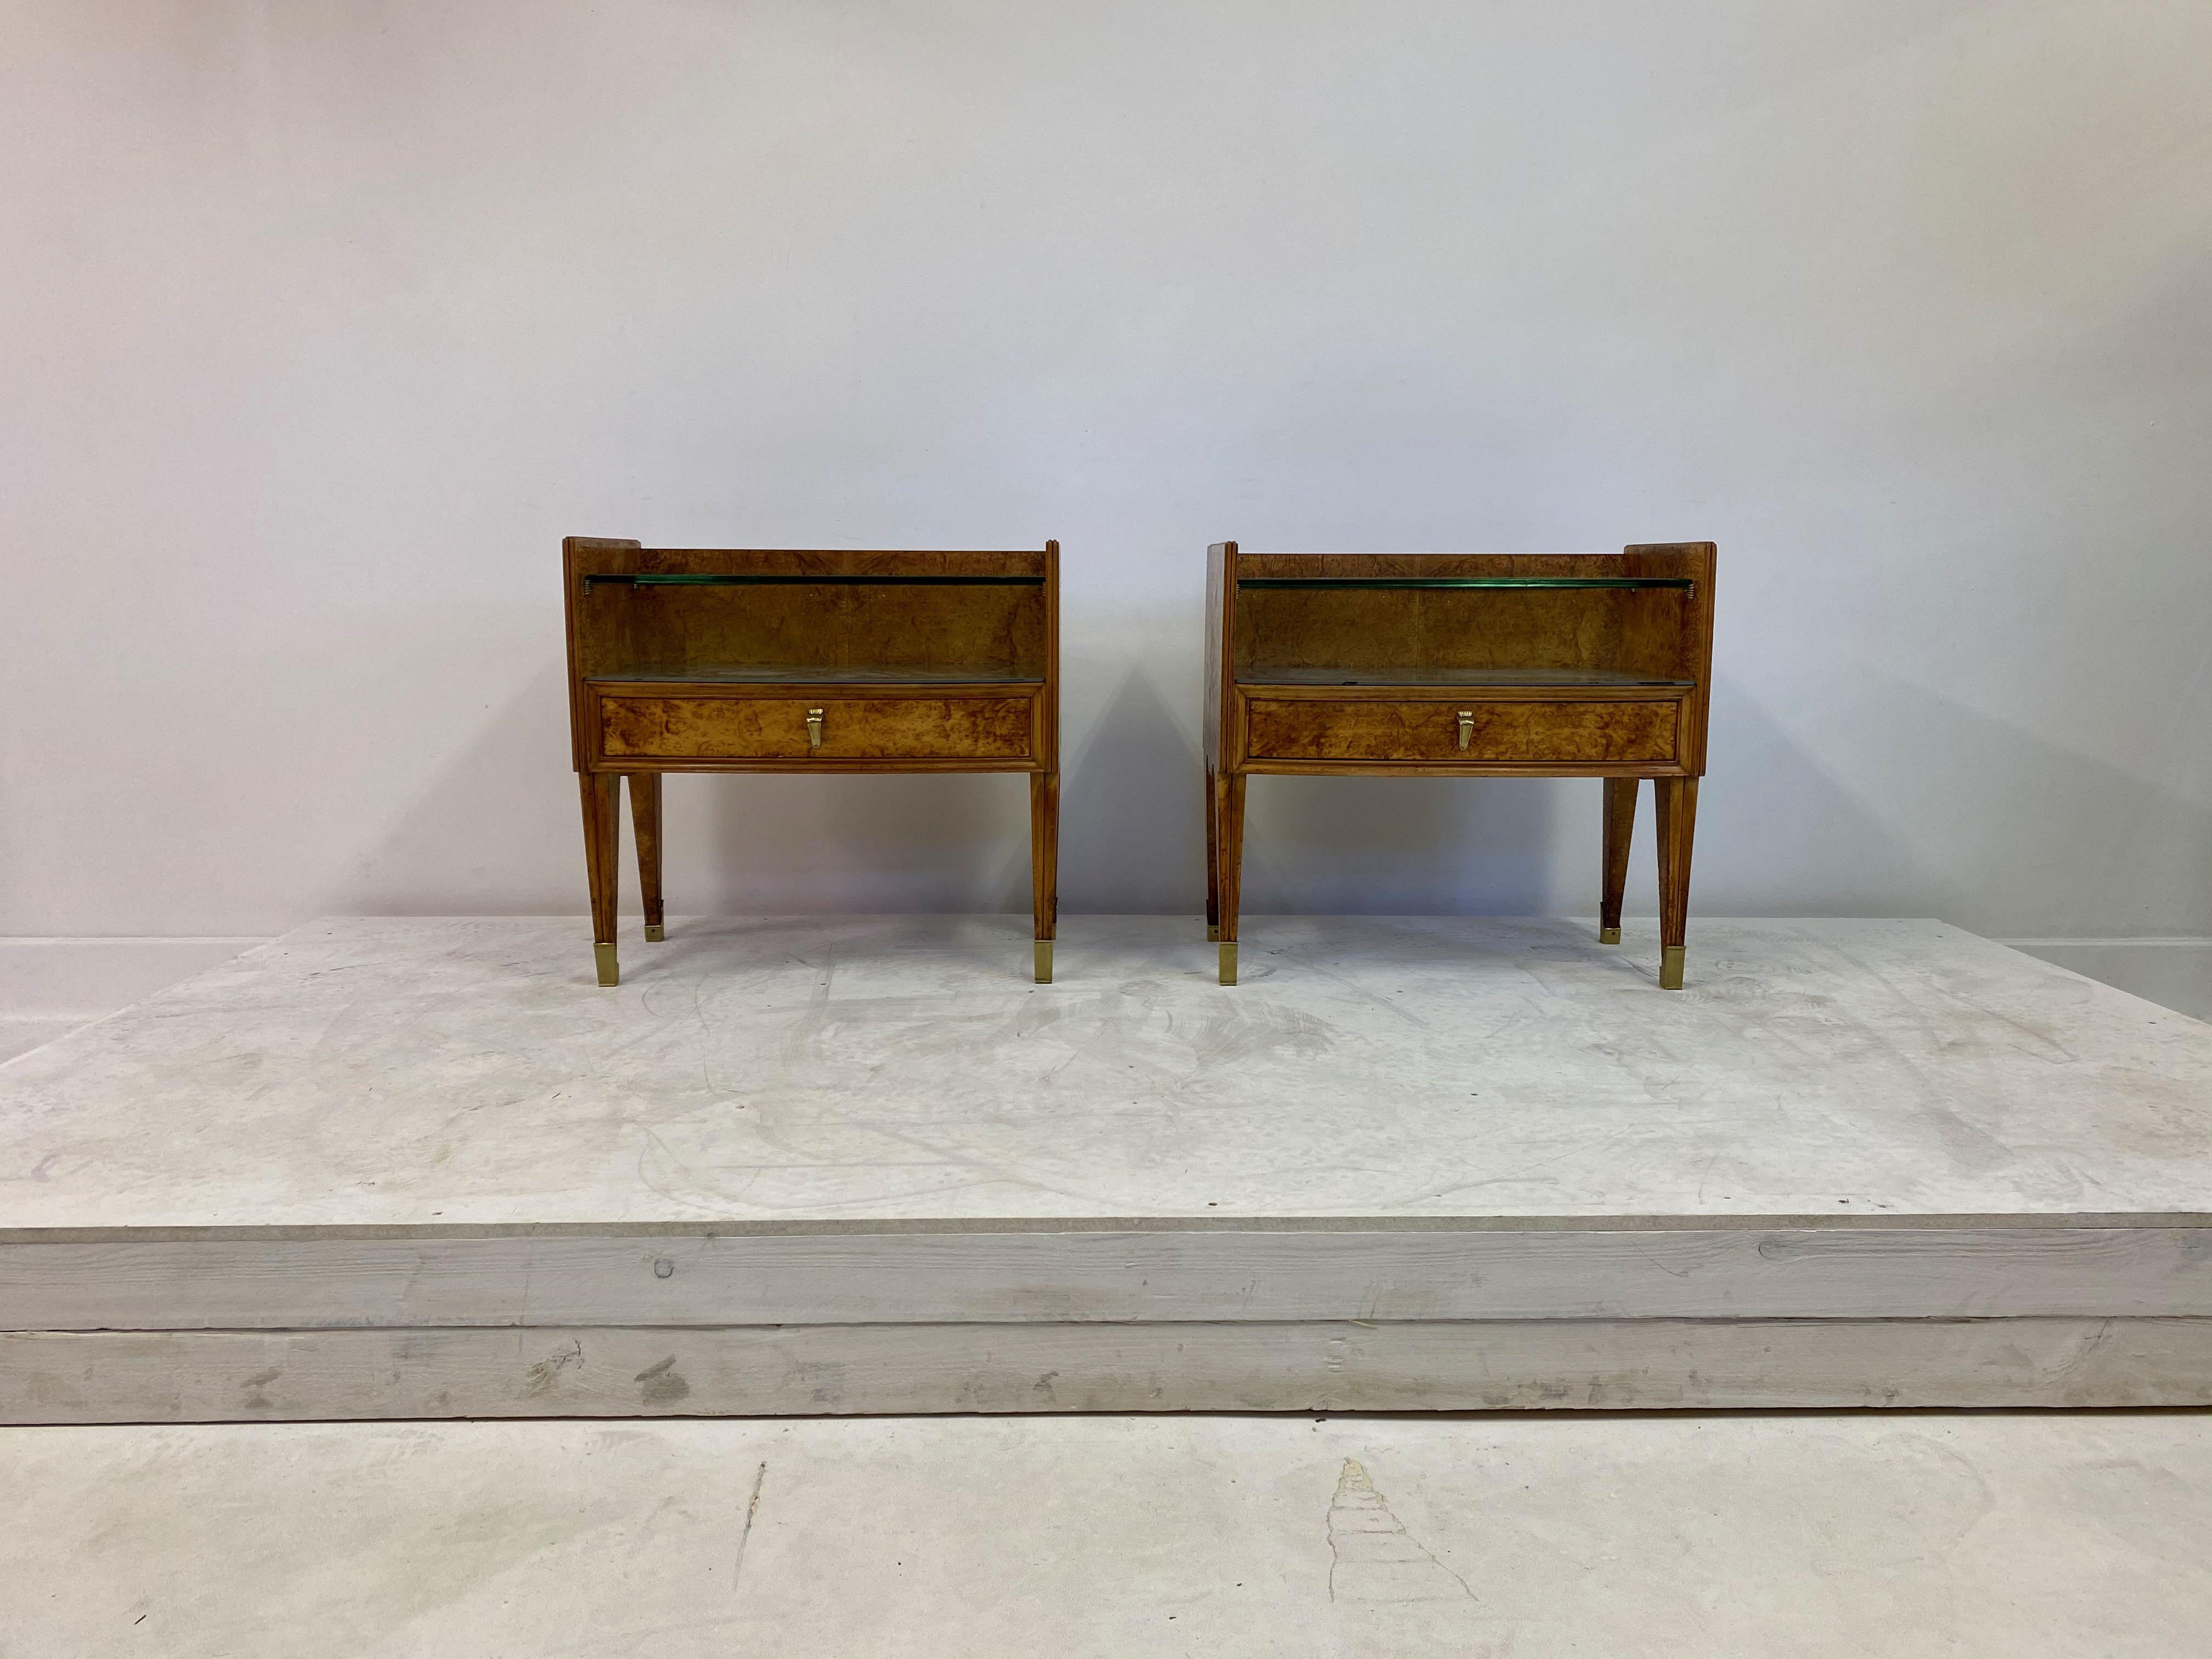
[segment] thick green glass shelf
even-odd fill
[[[689,586],[828,585],[854,586],[1042,586],[1045,579],[1041,575],[851,574],[641,573],[633,574],[587,574],[583,579],[586,589],[603,585],[627,586]]]
[[[1243,577],[1237,580],[1239,589],[1689,589],[1694,586],[1693,579],[1674,577],[1592,578],[1508,577],[1467,578],[1372,578],[1352,577],[1274,578]]]

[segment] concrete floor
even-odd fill
[[[90,1023],[90,1019],[67,1016],[53,1018],[10,1018],[0,1013],[0,1064],[55,1041]]]
[[[0,1546],[0,1655],[306,1656],[945,1656],[1340,1655],[1850,1656],[2200,1656],[2212,1603],[2212,1416],[2201,1413],[1583,1419],[1083,1418],[49,1429],[0,1431],[0,1486],[11,1499]]]

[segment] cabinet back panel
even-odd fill
[[[1497,668],[1612,671],[1621,668],[1630,600],[1681,603],[1680,590],[1245,589],[1236,596],[1236,659],[1239,678],[1264,678],[1267,669],[1350,666],[1399,670]]]

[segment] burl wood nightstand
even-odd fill
[[[1390,775],[1589,776],[1605,780],[1601,942],[1616,944],[1639,780],[1656,781],[1663,988],[1681,988],[1698,780],[1705,773],[1715,554],[1712,543],[1632,545],[1620,555],[1243,554],[1232,541],[1209,548],[1205,735],[1209,937],[1219,942],[1219,980],[1235,984],[1246,779],[1254,773]]]
[[[620,781],[629,778],[648,941],[664,937],[660,866],[661,775],[669,772],[1028,772],[1030,781],[1035,981],[1049,983],[1056,922],[1059,544],[1048,541],[1041,552],[646,549],[635,541],[570,538],[562,544],[574,768],[580,775],[599,983],[618,983],[615,937]]]

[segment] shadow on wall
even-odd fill
[[[1414,777],[1258,776],[1248,781],[1243,907],[1250,913],[1544,915],[1555,905],[1556,825],[1568,805],[1562,796],[1588,793],[1592,817],[1598,812],[1598,784],[1549,779],[1438,779]]]
[[[1692,905],[1702,915],[1925,915],[2003,934],[2202,934],[2212,908],[2212,806],[1895,678],[1862,674],[1838,692],[1810,688],[1789,704],[1717,678],[1710,775],[1702,793]],[[1027,781],[1020,775],[798,776],[673,776],[667,784],[668,902],[678,914],[1028,909]],[[1245,907],[1251,914],[1593,914],[1598,885],[1600,789],[1595,780],[1260,778],[1249,786]],[[477,731],[381,833],[362,837],[313,897],[315,911],[422,914],[580,914],[586,907],[580,836],[560,666],[549,662]],[[1151,676],[1127,669],[1064,765],[1061,903],[1066,911],[1196,914],[1203,905],[1201,756]],[[1641,801],[1627,910],[1654,912],[1656,839],[1649,789]],[[625,815],[622,906],[635,915],[638,894]],[[2174,774],[2171,757],[2136,757],[2145,772]],[[1917,759],[1900,772],[1895,756],[1907,744]]]
[[[1978,932],[2012,934],[2203,934],[2212,915],[2212,805],[1894,676],[1863,672],[1844,694],[1806,702],[1817,713],[1790,732],[1747,702],[1718,701],[1698,857],[1700,887],[1737,915],[1930,915]],[[1757,774],[1755,819],[1721,810],[1729,774],[1741,767]],[[2145,772],[2179,776],[2191,769],[2182,755],[2130,756]],[[2190,722],[2177,730],[2176,745],[2203,741]],[[1909,744],[1914,764],[1898,766],[1899,746]]]
[[[580,811],[569,748],[566,666],[556,658],[544,661],[414,796],[384,835],[356,855],[353,869],[334,872],[308,915],[511,915],[581,913],[589,908],[583,867]],[[625,879],[627,902],[635,906],[637,896],[633,863]],[[574,871],[571,881],[548,883],[547,875]]]
[[[1143,668],[1126,670],[1079,747],[1063,750],[1060,888],[1063,911],[1127,914],[1204,914],[1203,761],[1198,744]],[[1197,674],[1186,705],[1195,720]],[[1081,685],[1090,665],[1073,665],[1075,685]],[[1020,871],[1026,892],[1026,861]]]

